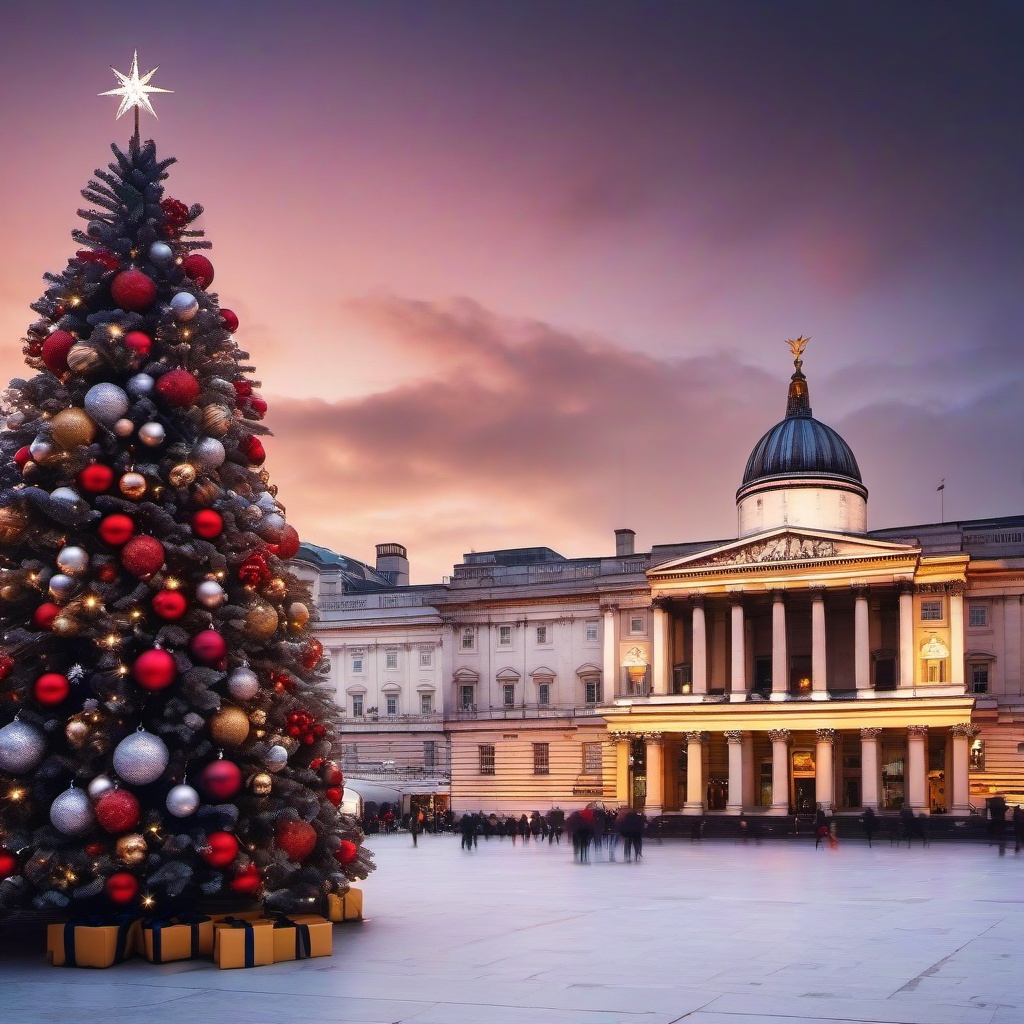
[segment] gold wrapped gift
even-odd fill
[[[212,955],[214,943],[214,921],[205,915],[197,914],[143,922],[141,931],[144,955],[151,963],[161,963]]]
[[[277,915],[273,922],[274,961],[277,962],[315,957],[331,956],[333,952],[333,926],[321,915]]]
[[[327,917],[329,921],[338,922],[358,921],[363,919],[363,894],[361,889],[351,888],[342,895],[329,894],[327,898]]]
[[[126,915],[110,923],[104,923],[97,919],[84,919],[49,925],[47,931],[47,952],[53,965],[101,968],[106,968],[121,962],[135,954],[139,941],[140,919]]]
[[[236,916],[215,923],[213,960],[222,969],[250,967],[268,965],[274,962],[273,922],[268,920],[244,920]]]

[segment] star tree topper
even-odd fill
[[[142,108],[155,117],[157,116],[149,98],[149,93],[172,93],[172,90],[151,86],[148,83],[159,67],[158,66],[139,78],[137,49],[134,53],[130,74],[126,75],[110,66],[120,83],[120,87],[98,94],[102,96],[119,96],[123,98],[115,118],[119,118],[130,109],[135,108],[135,127],[138,134],[138,109]]]

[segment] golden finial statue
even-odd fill
[[[810,339],[801,335],[794,339],[787,339],[785,343],[789,346],[791,352],[795,360],[799,360]]]

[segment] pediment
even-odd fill
[[[819,531],[791,529],[783,527],[660,564],[649,569],[648,576],[721,568],[732,572],[738,567],[770,564],[785,567],[865,559],[915,557],[921,552],[917,546]]]

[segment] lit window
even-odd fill
[[[398,651],[386,651],[386,662],[385,667],[389,670],[394,670],[398,668]]]
[[[500,625],[498,632],[498,641],[500,646],[511,646],[512,642],[512,627],[509,625]]]
[[[464,628],[461,635],[461,649],[466,650],[475,650],[475,638],[476,636],[474,628]]]
[[[364,700],[363,695],[352,695],[352,711],[353,717],[361,717],[364,713]]]
[[[596,621],[588,621],[586,624],[586,632],[585,637],[587,643],[595,643],[599,641],[599,623]]]
[[[397,695],[390,694],[386,696],[386,715],[393,716],[398,714],[398,700]]]
[[[536,629],[536,643],[539,645],[546,645],[549,641],[548,626],[538,626]]]
[[[600,684],[600,680],[595,677],[584,679],[585,693],[585,704],[599,704],[601,699]]]
[[[988,627],[987,605],[983,604],[975,604],[973,603],[969,605],[969,627]]]
[[[514,706],[515,702],[515,684],[504,684],[502,688],[503,694],[503,705],[506,707]]]
[[[425,693],[420,695],[420,713],[426,715],[432,713],[432,694]]]
[[[969,670],[972,692],[976,694],[984,694],[988,693],[989,687],[989,666],[988,662],[978,662],[969,664]]]
[[[940,621],[942,618],[942,601],[941,600],[926,600],[921,602],[921,621]]]
[[[587,742],[582,744],[583,757],[582,762],[582,767],[583,773],[593,775],[601,775],[602,767],[601,742]]]
[[[495,775],[495,746],[492,744],[483,744],[478,746],[479,770],[479,774],[484,775]]]
[[[432,768],[436,767],[436,741],[429,740],[423,742],[423,755],[424,767],[428,768]]]
[[[545,775],[549,774],[549,744],[545,742],[541,743],[533,743],[533,773],[536,775]]]
[[[463,684],[460,688],[460,708],[463,710],[473,710],[475,704],[474,693],[475,687],[471,684]]]
[[[432,663],[432,652],[428,651],[421,651],[419,659],[420,667],[431,667]]]
[[[984,740],[975,738],[971,745],[969,760],[969,769],[975,771],[985,771],[985,744]]]
[[[546,706],[550,705],[550,683],[545,682],[538,685],[538,704],[542,706]]]
[[[632,616],[630,619],[630,625],[629,630],[631,634],[641,634],[645,632],[644,619],[642,616]]]

